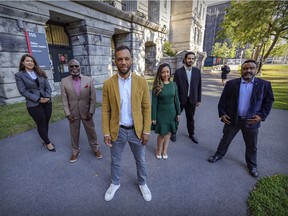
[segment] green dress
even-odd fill
[[[152,93],[152,121],[156,119],[156,125],[152,124],[151,129],[156,131],[155,132],[163,136],[169,133],[169,132],[176,133],[178,126],[178,121],[176,121],[176,116],[181,114],[180,106],[177,89],[175,83],[173,82],[169,82],[168,84],[164,84],[162,90],[158,96],[153,92]]]

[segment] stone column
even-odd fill
[[[68,31],[71,37],[71,41],[73,49],[74,58],[80,62],[82,70],[81,71],[84,75],[91,76],[94,80],[95,85],[102,85],[105,79],[107,79],[112,73],[112,65],[111,40],[113,32],[107,30],[99,29],[86,23],[85,20],[81,20],[73,23],[69,26]]]
[[[140,26],[135,24],[132,24],[132,27],[130,35],[131,35],[131,47],[133,54],[133,60],[132,71],[137,73],[137,74],[141,76],[145,76],[145,44],[143,32],[143,27]]]

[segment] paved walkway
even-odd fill
[[[137,185],[135,162],[132,154],[127,144],[123,154],[121,187],[111,202],[104,202],[104,194],[110,183],[110,151],[103,143],[101,127],[101,108],[97,108],[94,118],[104,158],[98,161],[90,151],[83,128],[81,132],[81,154],[75,163],[69,164],[69,158],[71,153],[68,121],[64,119],[50,125],[50,136],[57,148],[56,154],[49,152],[41,146],[40,140],[35,129],[1,140],[0,163],[0,215],[11,216],[49,216],[67,215],[72,216],[88,216],[92,215],[107,216],[147,215],[184,216],[198,215],[202,216],[241,216],[247,215],[247,197],[257,180],[249,175],[246,168],[244,156],[244,144],[240,133],[235,138],[225,158],[214,164],[207,163],[207,158],[214,153],[220,140],[223,126],[217,115],[217,105],[222,88],[219,73],[203,73],[203,99],[201,105],[196,112],[196,134],[200,142],[199,144],[192,143],[187,135],[184,111],[182,117],[176,144],[171,142],[168,149],[169,159],[158,161],[154,155],[156,144],[156,134],[152,133],[147,147],[146,156],[149,176],[148,183],[152,193],[152,202],[144,202]],[[273,109],[267,120],[260,129],[258,151],[258,168],[260,177],[281,173],[288,174],[288,153],[287,142],[288,138],[287,127],[288,111]],[[228,75],[228,79],[238,75],[232,73]],[[101,100],[100,91],[97,100]]]

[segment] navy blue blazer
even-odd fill
[[[52,91],[47,78],[41,77],[36,74],[38,78],[39,84],[39,88],[36,83],[30,76],[26,71],[21,71],[17,73],[16,72],[15,77],[16,83],[18,90],[21,95],[25,97],[26,101],[26,106],[29,107],[33,107],[39,105],[39,102],[38,102],[41,97],[41,95],[44,97],[51,98],[51,93]]]
[[[259,78],[255,78],[254,81],[253,88],[251,96],[250,103],[246,116],[247,119],[251,118],[255,115],[259,115],[263,122],[267,117],[271,110],[274,99],[272,88],[270,82]],[[240,87],[241,78],[238,78],[227,81],[224,88],[218,104],[218,112],[220,117],[226,114],[231,118],[231,126],[236,125],[238,120],[238,101],[239,97]],[[260,128],[260,122],[252,126],[246,124],[246,127],[256,128]]]
[[[174,77],[174,81],[177,85],[179,98],[180,102],[181,105],[185,105],[187,103],[188,91],[188,86],[189,88],[187,74],[184,66],[175,71]],[[200,70],[198,68],[192,67],[192,78],[190,83],[190,87],[189,102],[192,104],[196,104],[197,102],[201,102],[202,87],[201,74]]]

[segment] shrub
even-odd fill
[[[166,41],[165,41],[163,45],[164,49],[164,53],[169,56],[172,57],[174,57],[176,55],[177,51],[174,52],[172,48],[172,46],[170,42]]]

